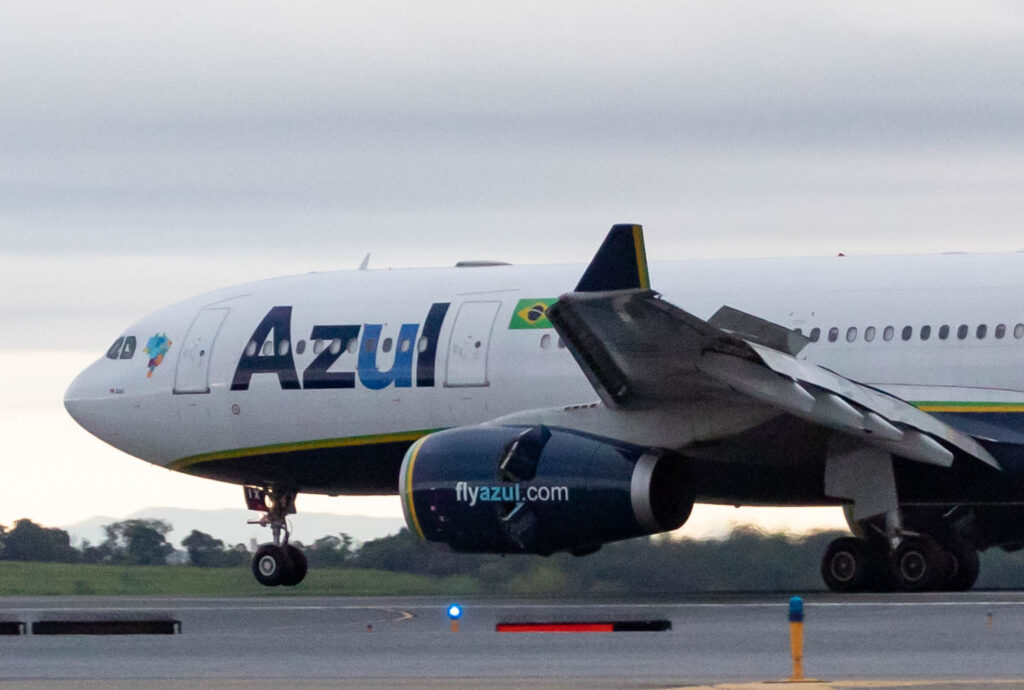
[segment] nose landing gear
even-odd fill
[[[244,487],[246,502],[249,509],[265,513],[260,519],[249,523],[272,527],[273,542],[261,545],[252,558],[252,571],[258,582],[266,586],[293,586],[299,584],[305,577],[307,570],[307,560],[299,549],[288,543],[289,535],[287,516],[295,513],[296,491],[278,487],[268,488]]]

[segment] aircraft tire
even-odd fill
[[[892,566],[893,574],[901,589],[908,592],[920,592],[934,590],[949,582],[952,568],[951,556],[933,539],[926,536],[909,536],[904,538],[892,555]]]
[[[308,565],[307,560],[301,550],[290,544],[288,544],[283,547],[286,553],[289,563],[280,580],[280,584],[286,586],[294,586],[300,583],[304,578],[307,573]]]
[[[285,548],[274,544],[264,544],[259,547],[252,559],[252,571],[257,580],[264,586],[277,586],[283,583],[285,577],[291,570],[291,563],[288,553]]]
[[[952,591],[969,591],[976,582],[980,569],[980,561],[978,553],[971,545],[963,541],[957,540],[948,546],[945,551],[950,563],[950,575],[945,589]]]
[[[864,540],[853,537],[841,537],[831,542],[827,548],[822,560],[821,573],[824,581],[830,590],[838,592],[852,592],[863,591],[871,586],[876,577],[875,559],[870,545]]]

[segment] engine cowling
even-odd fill
[[[686,521],[693,507],[693,493],[688,464],[683,459],[573,431],[540,426],[522,427],[482,425],[437,432],[417,441],[406,454],[400,473],[400,491],[405,517],[410,529],[426,539],[446,543],[456,550],[467,552],[518,553],[593,552],[603,543],[676,529]]]

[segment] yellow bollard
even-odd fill
[[[794,596],[789,601],[790,640],[792,663],[792,672],[789,682],[800,682],[804,681],[803,662],[803,621],[804,615],[802,598]]]

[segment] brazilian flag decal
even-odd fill
[[[555,302],[555,298],[541,298],[537,299],[519,299],[509,325],[509,329],[541,329],[553,327],[546,315],[547,308]]]

